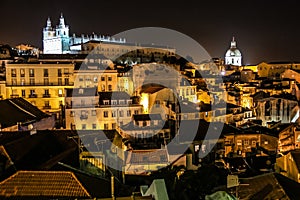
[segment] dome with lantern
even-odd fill
[[[225,64],[230,65],[235,65],[240,66],[242,65],[241,60],[242,62],[242,55],[239,49],[237,48],[235,38],[234,40],[234,36],[233,39],[232,39],[230,48],[228,49],[225,55]]]

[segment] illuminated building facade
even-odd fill
[[[6,69],[6,98],[22,97],[33,104],[43,111],[56,112],[60,110],[60,105],[64,105],[64,88],[72,88],[74,84],[74,64],[70,63],[59,63],[55,62],[47,63],[13,63],[7,64]]]
[[[117,129],[118,126],[129,123],[132,119],[133,114],[142,114],[142,105],[138,104],[138,102],[133,101],[127,93],[123,92],[99,92],[98,94],[95,88],[77,88],[66,92],[66,129],[87,130],[110,130]]]

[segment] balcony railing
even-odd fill
[[[43,106],[43,109],[51,109],[51,106],[49,105],[47,106]]]
[[[74,84],[74,82],[63,83],[57,82],[52,82],[46,83],[42,82],[44,83],[25,83],[19,84],[21,83],[16,84],[8,83],[7,86],[21,87],[28,86],[73,86]]]
[[[9,96],[12,98],[18,98],[20,96],[17,94],[13,94]]]
[[[31,94],[27,97],[32,98],[37,98],[37,94]]]
[[[49,94],[43,94],[43,98],[50,98],[52,96]]]

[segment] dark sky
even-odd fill
[[[274,0],[235,0],[205,1],[201,0],[193,1],[189,0],[183,1],[167,1],[159,0],[145,1],[125,0],[121,1],[105,0],[91,0],[81,1],[39,0],[15,1],[1,1],[0,8],[0,42],[14,46],[21,43],[30,44],[42,48],[42,29],[45,25],[48,15],[52,20],[52,24],[57,25],[61,11],[70,27],[70,33],[82,34],[89,34],[93,33],[113,35],[129,29],[151,26],[173,29],[191,37],[200,43],[212,57],[223,57],[229,46],[232,36],[236,38],[237,44],[243,55],[243,64],[256,64],[262,61],[300,61],[300,8],[299,3],[295,0],[278,1]]]

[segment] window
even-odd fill
[[[108,90],[111,91],[112,91],[112,85],[108,85]]]
[[[249,140],[244,140],[244,145],[249,145]]]
[[[81,76],[79,76],[79,81],[82,82],[83,81],[83,77]]]
[[[108,124],[106,122],[104,125],[104,130],[108,130]]]
[[[130,117],[131,115],[131,110],[127,110],[127,117]]]
[[[16,69],[11,69],[11,75],[12,77],[16,77]]]
[[[25,85],[25,79],[21,79],[21,85]]]
[[[62,89],[58,89],[58,94],[61,98],[62,94],[63,96]]]
[[[58,85],[62,85],[62,78],[58,78]]]
[[[48,77],[49,73],[48,75],[48,69],[44,69],[43,72],[44,70],[44,77]]]
[[[96,116],[96,110],[92,110],[92,116]]]
[[[112,77],[110,76],[108,76],[108,81],[112,81]]]
[[[105,81],[105,77],[103,75],[101,78],[101,81]]]
[[[240,146],[242,145],[242,140],[237,140],[237,145]]]
[[[34,77],[35,76],[34,69],[29,69],[29,75],[30,77]]]
[[[111,100],[111,101],[113,105],[117,105],[117,100]]]
[[[103,100],[104,105],[109,105],[109,100]]]
[[[17,85],[17,81],[14,77],[12,80],[12,85]]]
[[[33,90],[30,90],[30,95],[35,95],[35,90],[31,89]]]
[[[97,83],[98,81],[98,77],[95,76],[93,79],[94,83]]]
[[[84,106],[85,104],[85,100],[83,99],[81,99],[81,106]]]
[[[44,85],[49,85],[49,78],[44,78]]]
[[[60,69],[58,69],[58,77],[61,77],[62,75],[62,70]]]
[[[65,85],[69,85],[69,78],[65,78]]]
[[[35,79],[34,78],[30,78],[30,85],[35,85]]]
[[[82,130],[86,130],[86,124],[82,124]]]
[[[49,95],[49,89],[45,89],[44,92],[44,94]]]
[[[47,99],[47,101],[44,101],[44,106],[45,108],[49,108],[50,107],[50,103]]]
[[[265,142],[264,140],[264,144],[267,145],[268,143],[267,139]]]
[[[26,95],[25,90],[22,90],[21,93],[22,93],[22,97],[25,97]]]
[[[112,111],[112,117],[116,117],[116,111]]]
[[[70,116],[73,117],[75,116],[75,111],[70,111]]]
[[[256,146],[256,141],[254,139],[252,142],[252,146]]]
[[[125,101],[123,100],[119,100],[119,104],[122,105],[126,104],[125,103]]]
[[[124,117],[124,111],[119,111],[119,115],[120,117]]]
[[[96,129],[97,127],[97,125],[96,124],[92,124],[92,129]]]
[[[140,113],[139,112],[138,110],[134,110],[134,114],[136,115]]]
[[[25,77],[25,70],[24,69],[20,69],[20,75],[21,77]]]
[[[103,114],[103,115],[106,119],[108,116],[108,111],[104,111]]]

